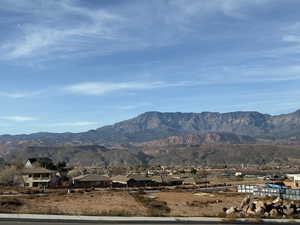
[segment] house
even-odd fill
[[[158,186],[158,184],[157,182],[153,180],[149,177],[142,175],[134,175],[127,177],[129,178],[127,182],[128,187],[137,187],[154,186]]]
[[[151,180],[155,182],[159,185],[163,185],[163,181],[162,176],[156,175],[158,176],[151,176]]]
[[[111,187],[112,185],[112,180],[107,176],[103,176],[95,174],[84,174],[86,175],[81,175],[76,177],[72,179],[72,186],[75,187],[81,188],[98,187],[103,187],[101,188]]]
[[[183,180],[179,178],[167,176],[162,176],[163,182],[164,185],[171,186],[181,185],[183,184]]]
[[[295,187],[299,187],[300,185],[299,186],[300,182],[300,174],[286,174],[286,176],[287,178],[292,180],[293,181],[293,185],[291,186]]]
[[[43,168],[27,168],[22,171],[22,175],[23,185],[26,187],[48,187],[51,181],[55,174],[55,171],[53,171]]]
[[[207,183],[205,182],[201,182],[201,178],[200,178],[196,176],[191,176],[193,177],[186,177],[182,178],[183,180],[183,184],[186,185],[194,185],[202,183]]]
[[[155,176],[151,177],[151,180],[155,182],[159,185],[167,186],[171,186],[182,185],[183,181],[183,180],[178,178],[172,177],[165,175],[161,175],[159,176]]]
[[[30,158],[26,161],[25,166],[25,168],[42,167],[47,167],[47,165],[53,164],[52,160],[49,158],[45,157],[42,157],[38,158]]]
[[[118,175],[118,176],[111,177],[112,182],[112,186],[115,187],[127,187],[127,183],[129,179],[127,176],[122,175]]]

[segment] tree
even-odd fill
[[[57,167],[54,169],[61,173],[66,173],[67,172],[66,163],[65,161],[59,161],[55,167]]]
[[[12,165],[14,166],[8,166],[4,168],[4,169],[0,171],[0,183],[3,185],[15,185],[17,182],[17,177],[19,174],[19,173],[16,166]]]
[[[191,171],[190,171],[192,175],[196,175],[197,173],[197,169],[193,168],[191,168]]]
[[[79,167],[75,167],[77,168],[74,168],[70,171],[68,172],[67,176],[71,177],[71,178],[79,176],[84,174],[84,169]]]

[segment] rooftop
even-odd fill
[[[50,170],[43,168],[27,168],[22,170],[22,174],[36,174],[55,173],[55,171]]]
[[[73,179],[73,180],[78,181],[88,182],[99,181],[108,181],[112,180],[107,176],[105,176],[94,174],[84,174],[86,175],[81,175],[74,178]]]

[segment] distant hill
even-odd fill
[[[66,161],[69,165],[92,166],[100,166],[104,167],[109,166],[126,166],[143,165],[147,164],[151,157],[147,155],[142,152],[134,152],[123,149],[109,149],[102,146],[94,145],[83,145],[79,146],[30,146],[26,148],[21,151],[13,152],[4,156],[5,160],[11,162],[23,162],[27,159],[31,157],[47,157],[52,159],[57,162],[60,161]]]
[[[242,144],[244,145],[213,145],[191,146],[165,146],[158,148],[159,147],[151,148],[153,147],[144,148],[143,152],[153,158],[148,163],[151,165],[192,166],[190,165],[215,166],[220,166],[224,168],[224,166],[240,166],[243,164],[257,167],[272,166],[300,166],[300,147],[298,146],[263,145],[257,144],[248,145]]]
[[[222,132],[262,139],[274,140],[281,139],[295,140],[299,139],[300,133],[300,110],[292,113],[273,116],[256,112],[237,112],[223,113],[213,112],[191,113],[181,113],[177,112],[173,113],[149,112],[144,113],[134,118],[117,123],[113,125],[103,127],[98,129],[80,133],[38,133],[27,135],[4,135],[0,136],[0,142],[13,141],[33,141],[44,144],[55,145],[68,143],[77,144],[94,144],[109,145],[135,143],[150,141],[167,138],[171,136],[200,135],[211,132]]]
[[[231,133],[221,132],[208,132],[210,133],[193,135],[179,136],[171,136],[167,138],[163,139],[145,142],[134,144],[137,146],[146,146],[151,147],[162,146],[181,145],[185,145],[189,146],[194,145],[207,145],[228,144],[252,144],[256,143],[256,139],[252,137],[243,135],[239,135]]]
[[[66,161],[68,165],[93,166],[99,166],[103,167],[110,166],[134,166],[138,165],[151,166],[157,165],[172,166],[216,166],[220,167],[245,165],[258,167],[283,165],[284,166],[290,165],[291,166],[300,165],[300,146],[294,146],[263,145],[257,144],[239,144],[235,145],[231,144],[220,144],[218,145],[186,145],[152,146],[145,146],[142,148],[132,150],[120,149],[109,149],[102,146],[91,145],[81,146],[59,146],[55,147],[39,146],[32,146],[17,152],[13,152],[4,156],[5,160],[11,162],[24,162],[27,158],[34,157],[47,157],[51,158],[55,161]]]
[[[237,112],[223,113],[213,112],[191,113],[174,113],[146,112],[134,118],[94,130],[80,133],[36,133],[28,135],[0,135],[0,156],[9,161],[18,160],[23,160],[29,157],[41,156],[50,157],[56,160],[65,160],[70,164],[111,166],[112,165],[148,165],[159,164],[170,165],[182,165],[193,164],[197,165],[212,164],[234,164],[247,163],[259,165],[265,163],[277,164],[286,163],[300,164],[300,118],[300,110],[292,113],[273,116],[256,112]]]

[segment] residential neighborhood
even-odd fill
[[[62,176],[70,180],[68,184],[64,183],[64,187],[77,188],[86,188],[95,187],[103,188],[124,187],[151,187],[166,186],[189,185],[205,184],[205,179],[191,173],[187,175],[190,171],[186,169],[184,171],[185,175],[176,174],[178,170],[172,169],[167,169],[163,167],[155,167],[147,169],[143,172],[132,171],[125,175],[120,174],[109,176],[109,174],[98,174],[101,169],[99,168],[81,168],[76,176],[72,176],[72,169],[76,171],[76,168],[69,168],[70,173],[62,174],[58,171],[54,170],[55,166],[52,160],[48,158],[30,158],[25,163],[23,171],[22,169],[23,187],[41,187],[45,188],[58,187],[63,184],[58,182]]]
[[[299,188],[300,174],[294,173],[288,173],[279,175],[266,171],[246,171],[214,169],[194,168],[180,168],[159,166],[147,168],[130,169],[114,168],[80,167],[68,167],[65,163],[59,162],[55,163],[49,158],[30,158],[25,161],[20,173],[14,174],[14,180],[18,181],[19,185],[25,188],[114,188],[165,187],[172,186],[205,187],[214,186],[218,183],[227,183],[237,185],[247,183],[255,184],[268,183],[283,185],[295,189]]]
[[[0,176],[0,195],[7,196],[0,201],[9,201],[0,205],[0,209],[15,212],[47,213],[50,205],[54,213],[67,213],[71,214],[78,213],[85,215],[93,212],[97,215],[134,215],[163,216],[178,215],[201,216],[205,215],[216,216],[223,212],[225,216],[240,216],[241,210],[236,206],[247,196],[254,199],[261,198],[279,198],[283,201],[292,201],[300,199],[300,193],[299,180],[300,174],[297,169],[284,168],[258,169],[253,167],[231,168],[219,168],[156,166],[117,167],[77,166],[68,165],[64,162],[55,161],[48,157],[38,157],[25,160],[21,163],[15,165],[11,164],[3,167]],[[269,213],[266,217],[273,217]],[[12,199],[17,202],[11,203]],[[101,207],[98,202],[102,202]]]

